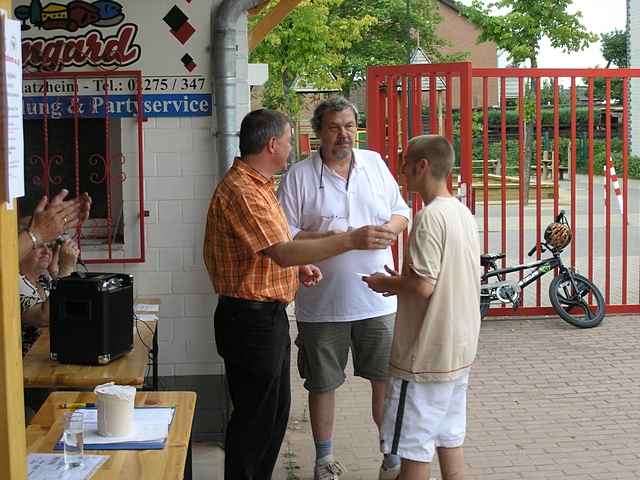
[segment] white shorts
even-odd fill
[[[436,447],[453,448],[463,446],[466,430],[466,404],[469,372],[452,382],[432,383],[418,383],[408,382],[392,376],[387,381],[384,406],[384,414],[380,437],[381,452],[396,454],[403,458],[415,461],[431,463]]]

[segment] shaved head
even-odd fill
[[[428,161],[430,168],[431,174],[435,179],[440,180],[446,179],[452,170],[454,163],[454,151],[452,146],[445,137],[438,135],[423,135],[412,138],[408,144],[407,159],[413,164],[420,159],[424,158]]]

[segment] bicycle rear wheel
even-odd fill
[[[574,289],[568,272],[564,272],[553,279],[549,288],[549,296],[552,305],[562,319],[575,326],[581,328],[593,328],[600,324],[604,318],[605,314],[605,301],[603,296],[599,289],[588,279],[578,274],[573,273],[573,276],[576,288]],[[590,292],[592,295],[592,299],[595,305],[589,305],[588,296]]]

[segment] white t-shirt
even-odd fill
[[[409,220],[410,210],[401,195],[397,183],[379,154],[371,151],[354,149],[355,160],[346,192],[346,180],[322,164],[319,154],[315,152],[308,158],[291,166],[282,180],[277,195],[287,217],[293,238],[301,231],[320,232],[331,230],[345,231],[367,225],[380,225],[390,220],[392,215],[401,215]],[[295,303],[297,320],[304,322],[327,322],[360,320],[395,313],[397,304],[395,297],[385,297],[370,290],[361,279],[362,275],[384,271],[385,264],[393,268],[393,259],[390,247],[385,250],[354,250],[316,263],[323,273],[323,280],[314,288],[299,288]],[[321,189],[320,178],[321,167],[323,168]]]

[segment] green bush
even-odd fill
[[[506,143],[507,174],[515,176],[519,175],[519,139],[508,139]],[[587,138],[578,138],[576,148],[576,173],[587,174],[588,170],[589,152]],[[605,162],[606,144],[604,139],[594,139],[593,146],[593,153],[594,165],[593,170],[595,175],[602,175]],[[614,137],[611,141],[611,153],[616,171],[620,178],[623,174],[622,140]],[[629,155],[628,160],[628,173],[630,178],[640,178],[640,157]],[[560,165],[568,165],[568,149],[570,138],[560,137],[558,147],[559,151]],[[502,145],[500,141],[494,141],[489,144],[489,158],[500,160],[502,155]],[[479,161],[483,159],[483,146],[481,138],[474,141],[473,159]],[[553,149],[553,140],[549,140],[547,147],[550,159]],[[535,165],[535,155],[532,164]]]
[[[580,107],[576,109],[576,125],[578,129],[588,129],[588,117],[589,107]],[[497,109],[493,109],[488,111],[488,122],[491,129],[501,128],[502,111]],[[567,107],[563,107],[558,110],[560,128],[570,128],[571,124],[571,109]],[[542,125],[546,127],[552,127],[554,124],[554,113],[553,109],[546,108],[541,110],[541,117]],[[506,111],[506,124],[508,128],[517,128],[518,124],[518,111],[511,109]],[[602,117],[597,109],[594,113],[593,118],[595,128],[602,126]],[[483,122],[482,115],[479,120]],[[536,121],[534,117],[532,121]]]
[[[576,128],[579,130],[586,130],[588,126],[589,107],[576,107]],[[488,120],[489,128],[495,131],[501,128],[502,113],[500,109],[488,109]],[[571,109],[568,107],[560,107],[558,112],[559,116],[559,127],[562,129],[567,129],[571,127]],[[541,120],[543,127],[549,128],[553,128],[554,124],[554,112],[553,108],[545,108],[541,110]],[[511,107],[506,110],[506,126],[510,129],[518,128],[518,109]],[[601,115],[603,108],[596,108],[593,115],[594,128],[604,128],[604,115]],[[474,110],[474,123],[478,123],[481,129],[484,121],[482,110]],[[423,111],[423,123],[428,126],[429,116],[429,110]],[[452,115],[454,124],[458,124],[459,120],[459,111],[454,111]],[[535,123],[535,117],[531,120]]]

